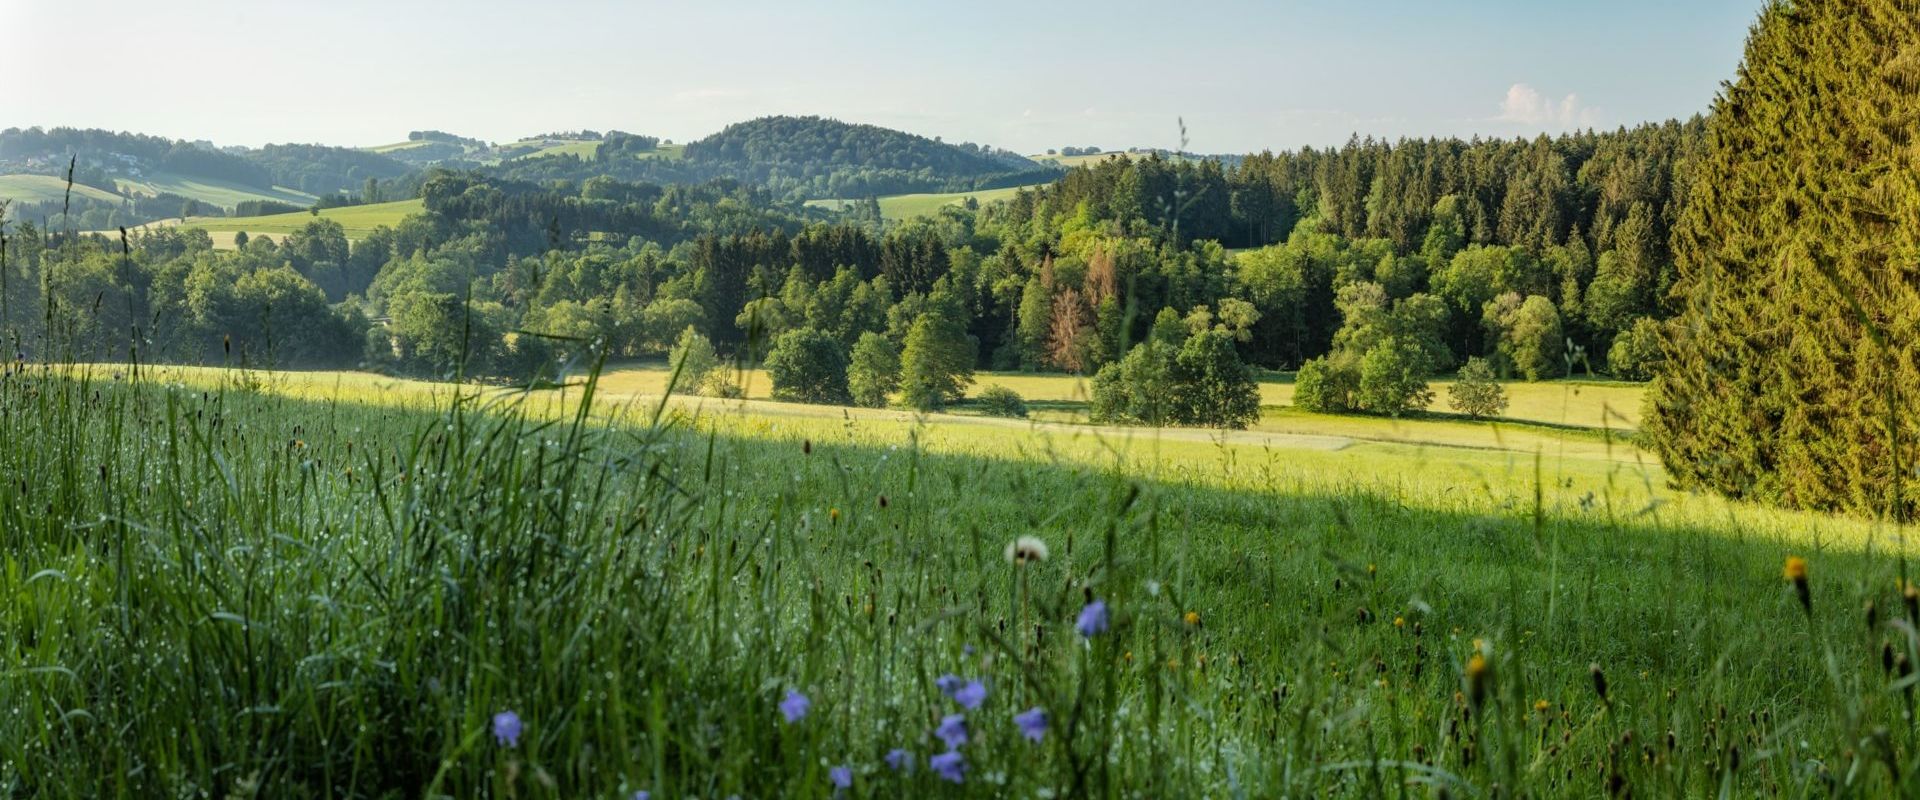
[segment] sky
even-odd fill
[[[820,115],[1033,153],[1064,146],[1177,148],[1184,118],[1190,152],[1233,153],[1341,144],[1350,136],[1523,136],[1591,127],[1603,129],[1702,113],[1736,70],[1745,37],[1764,0],[1373,0],[954,2],[829,0],[662,2],[332,0],[317,2],[0,0],[0,53],[10,78],[0,90],[0,126],[100,127],[232,145],[297,142],[368,146],[403,140],[409,130],[437,129],[496,142],[552,131],[616,129],[686,142],[731,123],[772,114]]]

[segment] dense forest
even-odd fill
[[[1397,413],[1419,407],[1426,378],[1482,357],[1499,373],[1536,380],[1586,370],[1642,379],[1661,356],[1656,333],[1676,274],[1667,241],[1704,143],[1705,122],[1696,121],[1524,140],[1354,140],[1345,147],[1247,156],[1230,165],[1211,159],[1112,156],[1006,201],[897,224],[834,216],[786,201],[777,189],[729,180],[667,185],[595,177],[585,181],[512,181],[490,173],[435,170],[420,182],[426,212],[353,243],[324,220],[280,244],[251,241],[238,253],[216,253],[192,235],[150,235],[126,258],[111,239],[65,241],[27,226],[14,233],[9,328],[34,332],[48,299],[77,317],[66,330],[22,334],[23,348],[50,342],[98,357],[126,350],[126,326],[101,308],[130,309],[158,357],[376,367],[410,374],[527,377],[554,357],[596,340],[618,358],[667,353],[691,330],[724,357],[763,358],[789,332],[824,333],[849,358],[869,333],[885,338],[885,356],[904,356],[917,323],[929,318],[954,373],[986,368],[1121,374],[1158,374],[1140,359],[1175,356],[1189,338],[1215,332],[1235,364],[1302,370],[1303,402],[1326,409]],[[289,291],[278,302],[211,301],[182,287],[198,283],[206,292]],[[1121,362],[1143,343],[1150,346],[1128,372]],[[807,142],[780,152],[827,153]]]

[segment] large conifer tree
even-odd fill
[[[1797,506],[1910,516],[1916,499],[1915,444],[1920,441],[1920,374],[1915,360],[1920,341],[1920,3],[1913,0],[1793,0],[1769,5],[1751,34],[1737,79],[1716,102],[1709,128],[1709,153],[1693,177],[1692,196],[1672,238],[1680,277],[1673,291],[1681,313],[1667,332],[1668,362],[1650,394],[1646,430],[1677,484]]]

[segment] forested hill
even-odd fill
[[[896,130],[817,117],[768,117],[735,124],[702,140],[688,143],[676,159],[652,150],[612,150],[603,146],[592,159],[566,154],[506,161],[490,169],[491,174],[520,180],[583,179],[600,175],[658,183],[694,183],[723,178],[762,185],[784,199],[859,198],[909,193],[969,191],[1036,184],[1056,179],[1063,173],[1057,165],[1038,163],[1014,153],[969,143],[956,145]]]
[[[776,116],[736,123],[711,136],[687,145],[686,159],[698,163],[724,163],[747,167],[812,170],[854,167],[928,174],[940,179],[977,179],[1034,169],[1040,165],[1020,155],[972,144],[950,145],[938,140],[873,125],[848,123],[819,117]]]

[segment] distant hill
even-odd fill
[[[79,228],[108,228],[185,215],[229,212],[243,201],[257,200],[304,205],[314,203],[320,195],[361,192],[368,177],[387,182],[416,172],[413,166],[378,154],[345,148],[301,144],[269,145],[263,148],[225,147],[140,134],[93,129],[35,128],[0,130],[0,175],[13,176],[10,195],[0,195],[18,203],[16,219],[48,218],[66,208],[65,184],[70,167],[75,186],[91,189],[74,193],[71,211]],[[50,192],[48,180],[59,184],[61,192]]]
[[[1056,178],[1063,171],[1057,165],[1041,164],[1015,153],[974,144],[953,144],[897,130],[818,117],[765,117],[736,124],[674,152],[667,146],[638,150],[612,148],[613,137],[590,154],[549,148],[498,164],[492,171],[500,176],[523,180],[582,179],[596,175],[660,183],[692,183],[724,178],[761,185],[788,199],[856,198],[914,193],[966,192],[1033,184]]]
[[[428,169],[477,170],[494,177],[532,182],[560,180],[583,182],[599,176],[665,185],[731,181],[767,188],[775,198],[791,201],[983,192],[1052,181],[1064,173],[1064,166],[973,143],[954,144],[899,130],[820,117],[773,116],[736,123],[704,139],[678,146],[653,136],[607,130],[548,133],[499,144],[436,130],[410,131],[404,141],[356,149],[318,144],[272,144],[254,149],[96,129],[34,128],[0,130],[0,176],[21,176],[10,183],[17,219],[51,218],[65,208],[65,191],[54,192],[49,180],[58,180],[63,191],[70,161],[75,184],[97,191],[77,192],[71,210],[81,228],[103,229],[177,217],[232,214],[239,203],[254,200],[303,205],[359,201],[372,178],[376,201],[413,197]]]

